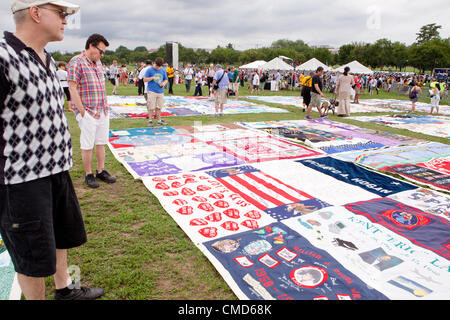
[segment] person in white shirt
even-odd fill
[[[260,81],[260,79],[259,75],[257,71],[255,71],[253,76],[252,83],[253,87],[252,85],[252,88],[251,92],[252,94],[255,88],[258,93]]]
[[[214,64],[210,64],[209,69],[208,69],[206,74],[207,76],[207,82],[209,90],[211,91],[211,85],[213,81],[213,78],[215,74]]]
[[[280,89],[281,79],[281,75],[278,69],[276,76],[276,91],[279,91]]]
[[[146,66],[140,71],[138,78],[144,80],[145,75],[147,70],[153,66],[151,65],[153,65],[151,60],[147,60],[146,62]],[[146,102],[147,100],[147,82],[144,81],[144,96]]]
[[[197,70],[197,71],[194,78],[195,82],[195,89],[194,96],[198,96],[196,95],[202,96],[202,88],[201,88],[203,84],[203,75],[201,71]]]
[[[58,70],[56,73],[58,79],[65,93],[67,100],[68,110],[69,112],[73,112],[71,98],[67,79],[68,75],[67,71],[66,70],[66,63],[62,62],[58,64]]]
[[[191,83],[193,78],[194,72],[190,65],[188,64],[184,70],[185,81],[186,91],[186,92],[190,92]]]

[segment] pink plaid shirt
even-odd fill
[[[108,109],[105,85],[105,78],[103,65],[100,60],[96,63],[92,62],[87,56],[85,52],[72,58],[68,65],[68,81],[73,81],[77,83],[77,88],[83,104],[88,113],[98,120],[103,112],[106,116],[108,113]],[[75,107],[75,115],[78,111]]]

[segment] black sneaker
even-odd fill
[[[88,186],[89,187],[94,189],[99,187],[99,185],[96,179],[92,173],[87,175],[86,174],[85,181]]]
[[[105,294],[105,291],[101,288],[93,288],[81,287],[78,289],[72,285],[67,288],[71,288],[70,293],[65,294],[65,295],[60,293],[57,291],[54,296],[55,301],[56,300],[95,300],[101,297]]]
[[[96,173],[96,178],[97,178],[107,183],[112,183],[116,182],[116,178],[111,176],[106,170],[104,170],[100,173],[99,174],[97,170]]]

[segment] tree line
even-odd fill
[[[440,37],[439,31],[442,27],[435,24],[429,24],[422,27],[417,34],[416,42],[410,45],[399,42],[393,42],[385,38],[378,40],[374,43],[365,43],[355,42],[341,46],[337,53],[332,53],[328,48],[310,46],[302,40],[292,40],[282,39],[275,41],[268,47],[240,51],[234,49],[231,43],[224,47],[219,46],[210,52],[204,49],[192,49],[179,44],[179,63],[188,63],[197,65],[214,64],[218,63],[237,66],[257,60],[269,61],[277,56],[285,56],[290,58],[298,65],[314,57],[330,66],[343,65],[356,59],[363,64],[375,69],[403,71],[407,67],[413,67],[422,72],[430,71],[438,67],[450,67],[450,38],[444,39]],[[132,50],[120,45],[115,51],[107,50],[102,60],[105,65],[112,64],[113,60],[117,60],[119,64],[133,64],[148,60],[153,60],[157,57],[166,57],[166,46],[162,45],[158,50],[150,53],[143,45]],[[68,62],[78,52],[63,54],[59,52],[52,53],[55,60]]]

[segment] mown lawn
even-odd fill
[[[165,299],[219,300],[237,299],[214,267],[195,246],[160,205],[158,200],[148,191],[140,180],[134,180],[122,165],[116,161],[107,147],[106,167],[109,172],[118,178],[117,183],[110,185],[103,184],[96,190],[89,189],[84,183],[84,173],[79,146],[80,129],[73,115],[66,112],[69,122],[73,141],[74,163],[71,174],[81,206],[88,235],[88,242],[80,248],[69,250],[69,264],[78,266],[81,271],[81,280],[84,285],[104,287],[106,294],[104,299],[112,300],[121,299],[134,300],[149,299],[154,300]],[[273,104],[268,104],[291,111],[287,114],[229,115],[219,118],[208,116],[184,117],[170,117],[166,119],[170,126],[193,125],[195,121],[201,121],[205,124],[245,121],[304,119],[304,114],[301,109]],[[330,116],[330,120],[346,122],[373,129],[386,131],[438,142],[450,144],[448,139],[434,137],[412,132]],[[144,119],[111,120],[111,129],[146,127],[148,121]],[[137,95],[137,87],[131,85],[117,89],[120,95]],[[47,298],[52,298],[54,291],[52,278],[47,278]],[[299,91],[283,91],[275,93],[265,91],[264,94],[287,95],[299,95]],[[175,95],[187,95],[183,85],[175,85]],[[408,98],[405,96],[383,93],[378,98]],[[240,96],[250,94],[246,88],[241,88]],[[112,88],[108,82],[106,91],[111,94]],[[93,164],[94,171],[96,161],[94,155]],[[193,87],[188,95],[193,95]]]

